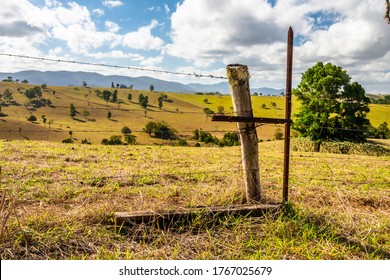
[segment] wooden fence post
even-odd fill
[[[255,123],[253,122],[238,122],[237,125],[240,137],[244,177],[246,190],[246,202],[258,202],[261,198],[261,192],[258,155],[258,140]],[[230,89],[232,95],[233,105],[236,116],[253,117],[253,114],[250,95],[249,80],[249,73],[247,65],[232,64],[227,66],[227,76],[229,81]]]

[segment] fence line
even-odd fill
[[[199,74],[195,73],[181,72],[165,70],[147,68],[132,66],[124,66],[108,64],[100,63],[94,63],[71,60],[58,59],[41,57],[32,56],[24,55],[20,55],[8,53],[0,53],[0,56],[4,56],[20,58],[36,60],[52,62],[73,64],[86,65],[101,67],[132,70],[158,73],[178,75],[193,76],[197,78],[202,78],[223,79],[227,79],[227,77],[214,75],[210,74]]]

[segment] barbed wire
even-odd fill
[[[197,78],[202,78],[223,79],[227,79],[227,77],[214,75],[210,74],[202,74],[183,72],[165,70],[157,69],[146,68],[133,66],[123,66],[110,64],[98,63],[85,62],[73,60],[68,60],[52,58],[38,57],[34,56],[22,55],[7,53],[0,53],[0,56],[4,56],[21,58],[28,59],[44,61],[62,63],[75,64],[102,67],[121,69],[132,70],[157,73],[168,74],[178,75],[193,76]]]

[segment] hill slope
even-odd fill
[[[100,143],[103,138],[108,138],[112,135],[121,135],[122,126],[128,126],[137,137],[137,141],[144,144],[162,144],[162,140],[148,137],[150,136],[142,131],[148,121],[161,121],[165,122],[178,131],[178,134],[190,141],[195,129],[200,129],[211,132],[214,136],[221,138],[227,131],[236,131],[236,125],[232,123],[211,122],[204,112],[205,107],[217,112],[219,107],[223,107],[225,113],[231,114],[233,110],[230,96],[205,95],[166,93],[169,99],[164,102],[160,111],[157,100],[161,93],[148,91],[124,89],[118,89],[118,103],[106,102],[95,94],[95,90],[104,90],[104,88],[64,87],[49,86],[41,98],[51,101],[51,106],[33,106],[28,104],[28,100],[22,92],[34,85],[0,82],[0,89],[1,94],[8,87],[13,93],[13,103],[2,105],[0,121],[1,139],[28,139],[35,140],[60,141],[69,136],[69,131],[73,132],[72,136],[77,142],[86,139],[96,144]],[[282,97],[258,96],[252,98],[252,102],[255,116],[280,118],[284,118],[285,99]],[[390,107],[386,105],[372,104],[369,117],[374,127],[385,121],[390,122]],[[262,125],[258,130],[259,139],[267,140],[273,138],[278,125]],[[138,97],[141,93],[149,97],[149,105],[146,111],[138,104]],[[70,104],[74,104],[78,113],[73,120],[70,116]],[[37,121],[33,122],[26,121],[31,114],[37,116]],[[297,110],[298,104],[293,100],[293,113]],[[109,111],[113,114],[110,120],[106,117]],[[131,101],[126,98],[130,93],[133,97]],[[47,120],[45,124],[42,116]]]

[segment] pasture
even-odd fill
[[[169,229],[147,226],[115,229],[113,225],[113,212],[120,211],[179,209],[190,207],[227,206],[240,204],[244,196],[241,160],[239,147],[182,147],[138,145],[134,146],[68,145],[53,142],[16,140],[0,142],[1,156],[1,216],[0,259],[359,259],[390,259],[390,157],[301,152],[293,151],[291,159],[290,204],[276,213],[259,218],[239,217],[230,217],[207,220],[195,219],[192,223]],[[281,201],[283,143],[279,141],[259,143],[259,155],[264,201]]]
[[[60,142],[64,139],[69,137],[69,131],[73,132],[72,137],[77,144],[86,139],[94,144],[100,144],[103,138],[109,138],[113,135],[121,135],[122,126],[128,126],[137,138],[137,143],[150,145],[157,144],[175,144],[151,137],[142,131],[148,121],[164,121],[173,128],[177,130],[179,136],[187,140],[192,145],[196,144],[191,141],[195,129],[211,132],[213,136],[220,138],[227,132],[236,131],[236,123],[211,122],[211,118],[204,113],[204,107],[218,113],[218,107],[222,106],[226,114],[231,114],[233,110],[231,96],[205,95],[166,93],[125,89],[118,89],[118,103],[107,102],[97,96],[95,90],[102,91],[106,88],[66,87],[49,86],[43,93],[42,98],[50,100],[51,106],[34,107],[28,104],[28,100],[23,93],[26,89],[33,87],[33,85],[4,82],[0,82],[0,93],[9,88],[13,93],[13,104],[2,104],[0,122],[1,139],[16,140],[36,140]],[[284,118],[285,97],[265,96],[252,96],[252,105],[255,116],[263,117]],[[386,105],[370,104],[371,111],[368,116],[373,125],[377,126],[384,121],[390,122],[390,107]],[[282,126],[270,124],[264,124],[257,129],[258,137],[264,141],[273,139],[276,129]],[[138,103],[139,94],[147,95],[150,100],[146,111]],[[167,94],[169,99],[163,102],[163,107],[159,110],[157,98],[162,94]],[[73,119],[70,115],[70,104],[74,104],[78,113]],[[26,119],[32,115],[37,116],[37,121],[31,122]],[[293,100],[293,115],[298,107],[297,100]],[[128,93],[132,95],[132,101],[127,100]],[[107,118],[107,112],[112,112],[112,118]],[[45,124],[42,118],[43,114],[47,120]],[[86,117],[85,112],[89,112]],[[112,91],[115,89],[107,88]]]

